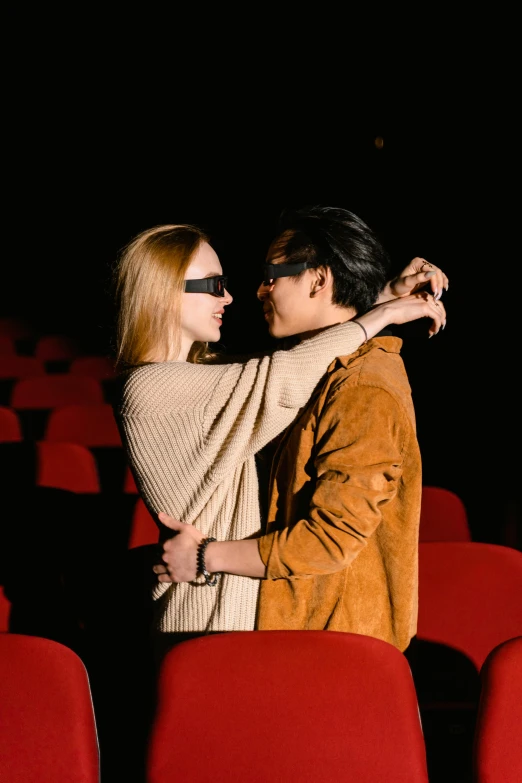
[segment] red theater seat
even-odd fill
[[[329,631],[247,631],[209,635],[178,644],[165,655],[159,676],[157,704],[149,744],[147,783],[212,783],[286,781],[305,783],[428,783],[425,749],[414,685],[405,656],[389,643],[367,636]]]
[[[91,447],[114,446],[123,446],[111,404],[99,401],[95,404],[74,404],[57,407],[50,412],[45,433],[45,440],[52,441],[68,441],[82,444]],[[96,383],[93,379],[82,378],[82,380],[92,380]]]
[[[21,318],[14,316],[6,316],[0,318],[0,335],[8,337],[14,340],[20,340],[31,339],[34,335],[34,331],[28,322]]]
[[[17,442],[23,440],[21,424],[17,412],[7,406],[0,406],[0,442]]]
[[[57,373],[17,380],[12,388],[10,405],[15,409],[50,409],[69,404],[97,404],[103,402],[103,391],[99,381],[93,378],[88,378],[81,376],[74,376],[67,373]]]
[[[9,631],[9,624],[11,608],[11,602],[7,597],[5,593],[4,589],[2,585],[0,585],[0,633],[7,632]]]
[[[420,541],[472,541],[466,508],[460,497],[452,491],[441,487],[425,485],[422,489],[422,499],[419,537]]]
[[[100,482],[95,457],[87,447],[77,443],[42,441],[37,442],[37,471],[36,482],[38,486],[53,487],[83,494],[96,494],[100,492]]]
[[[71,360],[79,355],[79,348],[75,340],[68,336],[64,335],[42,335],[36,341],[34,349],[34,356],[45,362]]]
[[[0,737],[1,779],[8,783],[100,783],[97,731],[88,675],[83,662],[75,652],[60,643],[41,637],[10,633],[0,633],[0,699],[2,722]]]
[[[44,433],[43,439],[53,442],[64,441],[78,443],[88,447],[93,453],[97,464],[102,492],[108,491],[121,493],[126,462],[126,457],[112,407],[109,403],[103,402],[95,404],[62,406],[50,411]],[[71,376],[83,381],[100,382],[93,379],[77,376]]]
[[[125,470],[124,483],[123,490],[124,494],[138,494],[138,490],[136,485],[135,480],[129,466],[127,466]]]
[[[0,378],[11,379],[16,379],[29,378],[35,376],[44,376],[46,372],[44,363],[40,360],[32,356],[19,355],[13,354],[2,354],[0,357]]]
[[[157,544],[159,536],[159,529],[157,525],[141,497],[138,497],[132,515],[129,542],[129,548],[134,548],[144,545]]]
[[[113,379],[116,375],[115,371],[114,364],[108,357],[102,356],[80,356],[72,360],[69,369],[70,374],[93,377],[101,381]]]
[[[481,692],[476,726],[474,748],[474,783],[520,783],[522,779],[522,635],[501,643],[490,652],[481,670]]]
[[[0,333],[0,356],[11,355],[16,355],[16,347],[15,342],[13,338],[6,336],[2,336]]]
[[[475,542],[424,542],[419,544],[419,608],[417,638],[452,648],[466,656],[479,672],[489,652],[503,641],[522,634],[522,552],[505,546]]]

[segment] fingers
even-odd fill
[[[443,303],[434,296],[432,295],[426,294],[426,302],[428,310],[428,317],[432,318],[429,330],[429,336],[430,338],[436,334],[438,334],[440,330],[444,330],[446,323],[446,312]]]
[[[153,572],[155,573],[157,577],[159,582],[171,582],[175,581],[171,578],[168,567],[166,563],[162,562],[157,564],[152,567]]]
[[[388,322],[397,324],[410,322],[423,318],[430,318],[429,337],[438,334],[440,330],[445,328],[446,322],[446,310],[441,300],[437,300],[434,295],[426,291],[419,291],[413,294],[393,300],[386,305],[393,311],[393,315]]]
[[[185,524],[181,522],[163,512],[158,512],[158,518],[161,523],[162,524],[167,527],[174,530],[181,530],[184,525]]]
[[[448,290],[449,284],[448,277],[440,268],[423,258],[419,257],[415,257],[409,265],[395,278],[389,284],[391,293],[396,297],[403,297],[417,292],[424,289],[429,285],[430,290],[434,297],[438,300],[440,299],[444,290]]]
[[[447,291],[449,287],[449,281],[447,276],[440,268],[420,257],[416,257],[413,262],[418,271],[416,275],[419,286],[428,282],[431,290],[436,300],[440,300],[444,290]]]

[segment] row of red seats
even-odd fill
[[[209,779],[224,783],[235,780],[263,783],[274,780],[298,780],[302,783],[340,781],[364,783],[429,783],[425,741],[415,689],[406,659],[391,644],[356,634],[314,631],[256,631],[209,636],[182,643],[168,652],[162,664],[144,765],[146,783],[201,783]],[[88,674],[81,659],[70,649],[49,639],[13,634],[0,634],[0,700],[4,720],[0,740],[3,775],[6,783],[22,780],[26,783],[100,783],[100,748]],[[480,671],[481,694],[470,762],[474,783],[518,783],[522,778],[522,745],[519,740],[522,721],[522,635],[505,641],[491,650]]]
[[[0,353],[0,378],[8,378],[19,379],[44,375],[48,372],[47,362],[57,360],[50,360],[35,356]],[[73,357],[67,364],[67,372],[72,374],[95,378],[100,380],[111,379],[115,376],[114,363],[107,357],[94,355]]]
[[[122,445],[121,438],[111,405],[101,401],[66,403],[60,403],[57,398],[46,397],[42,395],[39,399],[39,407],[33,404],[23,405],[23,399],[19,399],[20,406],[0,406],[0,442],[20,441],[25,438],[22,410],[27,409],[31,411],[41,409],[46,413],[43,431],[44,440],[57,442],[65,440],[92,447],[118,447]],[[71,390],[72,384],[67,387]]]
[[[40,335],[32,338],[32,342],[29,349],[26,344],[24,349],[26,356],[28,351],[33,356],[42,361],[69,360],[75,358],[81,354],[82,350],[76,341],[70,337],[65,335]],[[12,336],[0,333],[0,356],[23,355],[19,347],[20,340]]]
[[[0,357],[17,355],[34,357],[44,362],[68,362],[87,353],[85,346],[80,344],[80,341],[68,334],[49,334],[36,329],[28,323],[16,318],[0,317]]]
[[[110,404],[102,404],[95,406],[65,406],[51,411],[44,440],[36,441],[37,455],[37,483],[42,486],[52,486],[82,493],[96,493],[102,491],[98,464],[93,450],[105,447],[123,448]],[[470,541],[472,537],[465,505],[456,493],[441,487],[424,486],[422,496],[420,541]],[[23,442],[20,423],[14,410],[0,407],[0,442]],[[137,488],[128,464],[125,468],[121,491],[127,494],[137,494]]]

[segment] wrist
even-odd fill
[[[219,575],[213,568],[212,564],[209,560],[208,555],[208,547],[217,540],[213,537],[205,537],[199,542],[196,555],[197,563],[197,572],[204,577],[206,584],[210,586],[216,586],[218,581]]]
[[[205,552],[205,560],[207,569],[212,573],[217,573],[223,570],[219,561],[220,561],[219,555],[220,545],[219,547],[220,542],[213,540],[208,543]]]
[[[379,295],[376,303],[377,305],[382,304],[397,297],[393,292],[392,287],[392,283],[390,280],[385,286]]]
[[[382,304],[373,308],[373,309],[354,319],[363,329],[366,334],[366,339],[368,340],[372,338],[386,326],[390,324],[390,317],[386,313],[386,304]]]

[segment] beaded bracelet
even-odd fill
[[[213,537],[207,537],[202,539],[198,546],[197,553],[197,566],[198,572],[202,574],[205,580],[205,583],[210,586],[216,586],[218,582],[218,574],[212,574],[206,569],[205,562],[205,552],[206,548],[209,543],[217,541],[217,539]]]

